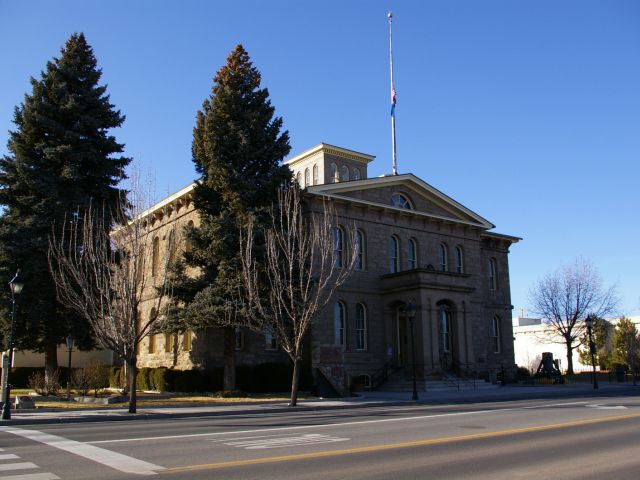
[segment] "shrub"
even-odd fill
[[[72,378],[72,382],[74,387],[78,393],[82,396],[87,396],[91,388],[89,379],[84,368],[78,368],[73,371]]]
[[[44,376],[44,367],[12,367],[11,372],[11,382],[12,388],[29,388],[29,379],[34,373],[39,372]]]
[[[94,396],[97,397],[102,390],[106,389],[109,385],[109,370],[106,364],[93,359],[84,369],[84,374],[87,378],[89,387],[94,392]]]
[[[28,387],[33,389],[40,395],[47,396],[56,395],[60,392],[59,376],[59,372],[57,369],[52,372],[48,379],[44,373],[45,372],[37,371],[33,373],[28,380]]]
[[[123,367],[113,366],[109,368],[109,387],[117,389],[121,392],[124,392],[126,389],[126,385],[125,370]]]

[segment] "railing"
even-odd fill
[[[460,362],[453,359],[450,364],[450,372],[443,372],[442,376],[443,380],[446,384],[459,390],[461,386],[465,386],[466,385],[476,389],[476,382],[478,378],[478,373],[474,370],[472,370],[473,364]]]
[[[368,387],[369,390],[373,390],[377,388],[381,385],[388,379],[390,375],[401,369],[396,359],[393,359],[384,364],[381,368],[370,375],[370,383]]]

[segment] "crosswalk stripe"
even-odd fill
[[[114,469],[127,473],[143,475],[156,475],[158,470],[165,470],[165,467],[160,466],[109,450],[58,436],[49,434],[35,430],[31,430],[9,427],[0,427],[0,431],[21,436],[82,457],[96,462]]]
[[[56,475],[52,473],[48,472],[39,473],[16,475],[4,476],[0,476],[0,480],[58,480],[61,478]]]
[[[38,466],[31,462],[18,462],[20,463],[0,464],[0,471],[4,471],[17,470],[25,469],[38,468]]]
[[[19,458],[17,455],[13,454],[0,454],[0,460],[4,460],[15,459]]]

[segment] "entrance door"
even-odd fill
[[[452,316],[450,308],[445,305],[439,307],[438,324],[439,348],[441,368],[446,371],[451,370],[454,366],[454,360],[452,338]]]
[[[398,356],[398,362],[400,366],[404,366],[409,364],[409,356],[410,352],[408,324],[406,316],[399,312],[397,314],[397,320],[398,330],[397,334]]]

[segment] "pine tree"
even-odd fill
[[[184,264],[199,268],[202,273],[198,279],[187,279],[183,272],[178,275],[181,280],[174,290],[177,299],[188,305],[173,320],[174,329],[198,329],[210,326],[224,327],[225,345],[225,390],[234,388],[235,352],[234,325],[243,324],[243,320],[239,314],[240,306],[232,300],[241,285],[239,250],[239,228],[245,225],[250,214],[266,221],[268,208],[277,201],[278,190],[291,179],[291,171],[281,163],[290,150],[288,132],[280,133],[283,119],[274,116],[274,108],[270,103],[268,90],[261,87],[261,76],[242,46],[238,45],[228,57],[227,62],[215,76],[211,96],[204,101],[202,110],[198,111],[193,136],[192,157],[197,173],[201,176],[194,190],[194,205],[200,216],[200,226],[187,232],[191,248],[184,256]]]
[[[80,217],[88,204],[107,208],[115,206],[125,193],[116,186],[125,176],[124,170],[131,159],[118,155],[125,148],[109,134],[109,129],[120,127],[125,117],[110,103],[105,86],[99,85],[102,73],[97,64],[93,51],[82,33],[74,33],[64,45],[60,57],[48,62],[39,80],[31,78],[32,91],[14,111],[16,130],[11,132],[8,144],[9,154],[0,159],[0,204],[5,207],[0,220],[0,278],[8,279],[19,268],[26,284],[19,300],[17,348],[44,352],[47,372],[57,367],[56,348],[71,333],[80,349],[94,347],[94,338],[86,322],[57,301],[55,288],[47,262],[48,240],[53,228],[62,225],[65,218]],[[6,339],[8,314],[0,314]],[[2,288],[0,295],[7,296],[6,288]]]

